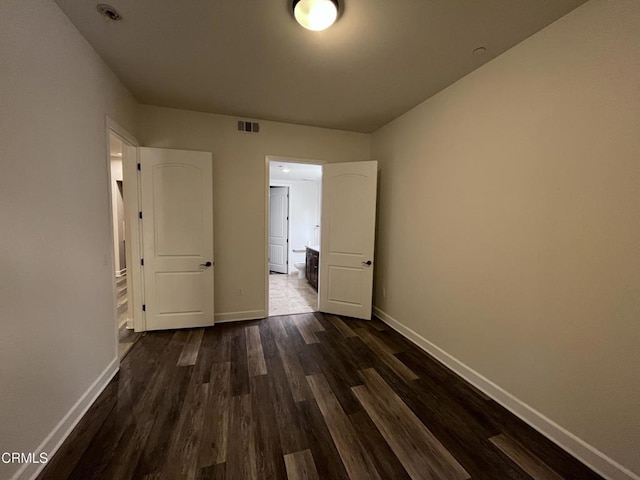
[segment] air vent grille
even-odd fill
[[[256,122],[252,122],[244,121],[239,120],[237,123],[237,129],[239,132],[250,133],[259,133],[260,131],[260,124]]]

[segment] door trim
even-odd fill
[[[108,116],[105,116],[106,160],[107,175],[110,180],[110,160],[109,138],[112,134],[133,150],[133,155],[123,155],[123,183],[126,198],[125,205],[125,250],[128,262],[127,269],[127,299],[133,321],[133,327],[136,332],[144,331],[145,327],[142,312],[142,272],[139,264],[141,235],[138,217],[140,194],[139,179],[137,173],[138,153],[139,141],[123,127]],[[116,353],[118,350],[118,330],[115,276],[112,287],[113,307],[113,314],[115,329],[115,337]],[[111,270],[115,269],[113,222],[110,222],[110,242],[112,254]],[[111,201],[112,191],[110,182],[108,182],[109,210],[110,219],[113,215]]]

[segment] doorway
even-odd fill
[[[322,168],[319,164],[305,163],[291,159],[268,158],[269,174],[268,229],[268,241],[267,250],[269,266],[268,273],[268,315],[273,316],[313,312],[318,310],[318,263],[312,273],[308,270],[314,266],[312,259],[319,256],[320,233]]]
[[[127,140],[109,129],[108,135],[109,155],[109,189],[111,205],[113,245],[116,323],[118,343],[118,357],[121,361],[130,350],[141,335],[133,331],[133,315],[132,300],[133,296],[130,265],[132,256],[131,257],[130,223],[126,213],[132,206],[126,204],[130,201],[126,194],[126,189],[124,159],[135,147]],[[136,198],[133,203],[138,203]]]

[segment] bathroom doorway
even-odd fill
[[[267,215],[268,239],[267,252],[269,265],[268,280],[268,315],[273,316],[313,312],[318,311],[318,286],[321,203],[322,165],[287,159],[268,157],[269,179],[269,189]]]

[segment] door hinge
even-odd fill
[[[141,163],[137,163],[137,170],[140,171],[141,169]]]
[[[143,217],[143,213],[141,210],[139,213],[139,219],[142,219]]]
[[[289,239],[287,239],[286,242],[289,243]]]
[[[146,304],[143,304],[142,306],[142,310],[145,311],[146,311]]]
[[[141,266],[144,266],[144,260],[142,257],[140,261]]]

